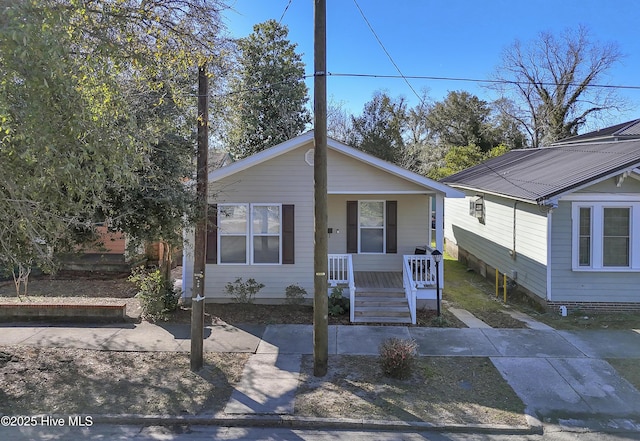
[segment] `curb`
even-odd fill
[[[208,425],[228,427],[276,427],[300,429],[326,429],[395,431],[475,433],[512,435],[530,435],[543,434],[543,427],[541,423],[533,418],[527,418],[528,425],[518,426],[483,424],[441,424],[419,421],[405,421],[304,417],[298,417],[287,415],[247,415],[230,417],[226,416],[201,416],[139,415],[131,414],[129,415],[100,415],[92,416],[94,424],[169,425]]]

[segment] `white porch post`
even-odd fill
[[[431,225],[433,223],[431,222],[432,218],[433,197],[431,194],[428,198],[428,239],[427,246],[430,247],[433,241],[432,233],[433,235],[433,233]]]
[[[441,193],[436,193],[435,226],[436,248],[444,254],[444,195]],[[439,270],[440,290],[442,291],[444,284],[444,258],[442,262],[439,266]]]

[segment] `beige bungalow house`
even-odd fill
[[[329,285],[343,287],[351,302],[351,321],[372,322],[415,322],[416,307],[435,306],[437,279],[443,287],[443,264],[437,276],[431,254],[433,243],[438,251],[443,249],[443,213],[445,197],[465,197],[462,192],[372,156],[329,138],[328,143],[328,209]],[[256,298],[256,303],[283,303],[287,286],[296,284],[307,291],[309,298],[313,297],[314,200],[313,159],[315,134],[311,131],[274,147],[210,172],[209,210],[211,230],[207,240],[207,262],[205,278],[206,302],[231,302],[223,287],[237,278],[252,278],[265,285]],[[193,234],[186,234],[183,267],[184,296],[190,297],[193,283]]]

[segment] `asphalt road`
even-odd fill
[[[443,433],[433,432],[411,433],[375,431],[309,430],[275,428],[235,428],[208,426],[174,427],[164,427],[154,426],[148,427],[98,424],[88,428],[52,427],[26,428],[0,428],[0,439],[9,441],[44,440],[70,441],[111,440],[155,441],[159,440],[174,441],[203,441],[207,440],[236,441],[342,441],[394,441],[398,440],[415,441],[578,441],[640,441],[640,433],[569,432],[556,426],[545,426],[544,435],[483,434],[479,433]]]

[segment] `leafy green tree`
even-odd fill
[[[17,0],[0,0],[0,119],[0,266],[11,268],[22,265],[50,268],[56,265],[52,251],[70,249],[83,235],[76,234],[91,229],[97,214],[110,212],[109,192],[135,188],[154,148],[167,140],[166,134],[177,131],[175,122],[196,121],[192,86],[185,87],[196,65],[205,60],[215,61],[218,55],[219,11],[217,2],[201,0]],[[157,116],[162,103],[170,99],[178,112],[167,118]],[[139,97],[146,97],[146,110],[141,110]]]
[[[304,65],[300,55],[296,51],[296,45],[288,41],[288,28],[272,19],[254,26],[253,34],[237,41],[238,55],[236,70],[230,84],[230,114],[227,141],[231,153],[237,158],[245,157],[287,140],[300,134],[310,121],[310,114],[306,106],[308,99],[306,86],[304,82]]]
[[[402,156],[404,145],[403,132],[406,121],[406,104],[402,98],[396,99],[391,98],[384,92],[377,91],[370,102],[365,103],[363,113],[358,117],[351,116],[352,133],[349,140],[349,144],[368,153],[390,162],[398,162]]]
[[[478,146],[482,151],[486,151],[499,143],[495,138],[491,118],[491,109],[488,103],[465,91],[450,91],[442,102],[437,102],[429,112],[427,116],[428,124],[440,143],[449,146],[465,146],[473,144]]]
[[[433,179],[439,180],[448,176],[479,164],[488,159],[502,155],[510,150],[507,146],[501,144],[493,148],[487,152],[483,152],[478,146],[472,144],[467,146],[454,146],[449,149],[444,157],[444,166],[432,168],[429,172],[428,176]]]
[[[588,28],[582,26],[573,30],[569,29],[558,36],[544,31],[534,40],[525,45],[518,40],[504,52],[502,62],[496,74],[497,83],[495,87],[504,98],[511,98],[515,106],[502,105],[502,110],[521,125],[527,132],[533,147],[546,145],[557,140],[577,134],[579,128],[590,118],[612,109],[619,109],[625,106],[625,101],[618,96],[613,88],[594,88],[594,84],[602,84],[608,71],[621,60],[622,55],[616,43],[601,43],[592,40]]]
[[[171,258],[173,250],[182,243],[182,230],[196,218],[196,198],[192,187],[185,185],[185,179],[193,174],[192,158],[194,153],[194,145],[190,121],[184,120],[180,110],[175,104],[168,90],[162,89],[156,93],[140,96],[137,107],[139,109],[137,117],[144,123],[154,121],[160,126],[172,127],[173,130],[159,133],[154,143],[140,153],[143,159],[133,171],[136,179],[131,182],[108,187],[105,197],[105,207],[99,218],[110,220],[110,229],[127,232],[129,248],[136,249],[147,242],[160,241],[160,246],[164,247],[162,267],[166,280],[170,280]],[[167,99],[159,100],[157,95],[162,95]]]

